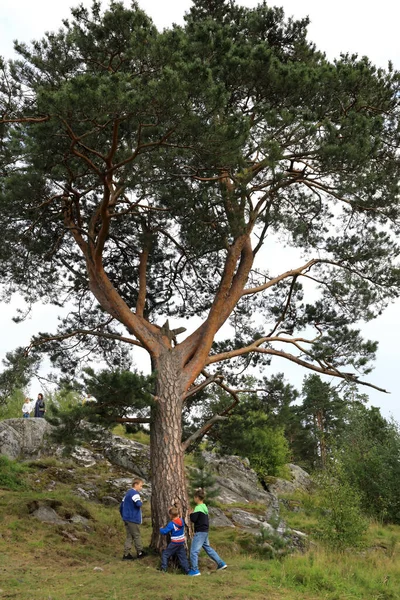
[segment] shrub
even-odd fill
[[[21,475],[27,471],[27,467],[15,461],[10,460],[5,455],[0,455],[0,488],[5,488],[11,490],[18,490],[26,487],[25,481],[21,480]]]
[[[328,464],[327,468],[316,477],[320,490],[322,511],[320,519],[321,527],[319,535],[328,546],[340,552],[344,551],[346,548],[359,546],[367,527],[367,522],[361,511],[361,499],[359,494],[351,485],[346,476],[339,458],[335,455]]]

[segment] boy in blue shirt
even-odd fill
[[[161,571],[166,573],[169,558],[173,556],[177,556],[180,564],[186,575],[189,571],[189,565],[185,548],[185,530],[184,532],[185,525],[184,520],[179,515],[179,510],[175,507],[171,507],[169,510],[169,514],[171,521],[164,528],[160,528],[160,533],[164,535],[170,534],[171,538],[170,542],[165,550],[162,551]]]
[[[204,503],[205,493],[203,489],[199,489],[195,491],[194,500],[196,506],[194,510],[190,515],[190,519],[194,526],[194,531],[195,531],[190,550],[190,558],[191,568],[188,573],[189,576],[197,576],[201,575],[200,571],[198,568],[198,556],[201,549],[203,548],[207,554],[217,565],[217,570],[223,570],[227,568],[226,563],[221,559],[217,553],[209,544],[208,536],[209,526],[208,508]]]
[[[125,525],[126,533],[126,538],[124,548],[123,560],[133,560],[135,557],[130,554],[133,542],[137,552],[137,558],[143,558],[146,554],[143,549],[140,532],[140,526],[142,522],[142,510],[141,512],[142,502],[139,493],[143,487],[143,479],[137,478],[132,481],[132,488],[125,495],[120,505],[120,513]]]

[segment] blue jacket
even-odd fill
[[[185,534],[184,530],[185,526],[184,520],[178,517],[169,522],[166,527],[160,529],[160,533],[164,535],[171,533],[171,543],[184,544],[185,542]]]
[[[141,508],[142,504],[139,493],[135,489],[131,488],[125,495],[120,505],[120,513],[123,520],[129,522],[140,524],[142,523],[142,513]]]

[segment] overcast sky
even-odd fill
[[[279,0],[273,3],[284,8],[286,15],[298,17],[310,16],[309,38],[332,59],[342,52],[349,52],[367,56],[377,65],[386,67],[390,59],[396,68],[400,70],[400,49],[399,40],[400,3],[389,0],[385,0],[375,3],[358,0],[338,0],[331,2],[316,0]],[[69,16],[69,7],[81,4],[72,0],[0,0],[0,55],[7,58],[13,57],[13,40],[28,42],[41,37],[45,31],[57,30],[61,23],[61,19]],[[386,395],[363,387],[360,391],[369,393],[372,404],[380,407],[385,416],[393,415],[400,422],[400,383],[396,373],[399,366],[397,341],[400,336],[400,301],[390,307],[381,317],[363,328],[364,337],[380,341],[375,369],[368,379],[389,390],[392,394]],[[58,310],[54,307],[39,305],[33,308],[31,318],[23,324],[16,325],[11,320],[17,306],[23,306],[22,301],[16,297],[10,305],[0,304],[0,360],[6,352],[19,345],[27,345],[31,335],[41,330],[49,331],[56,328]],[[190,0],[140,0],[139,5],[149,13],[158,27],[163,28],[174,22],[181,23],[184,12],[191,6]],[[273,363],[274,369],[282,371],[293,384],[300,387],[305,370],[282,361]],[[250,0],[241,0],[241,5],[254,6],[257,2]],[[31,393],[36,396],[40,384],[33,384]],[[83,0],[82,5],[91,6],[91,0]],[[139,368],[144,364],[139,358],[138,363]]]

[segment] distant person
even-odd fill
[[[195,531],[190,550],[190,558],[191,568],[187,575],[192,576],[197,576],[201,575],[200,571],[198,568],[198,556],[202,547],[209,557],[217,563],[217,570],[222,570],[227,568],[226,563],[221,559],[217,553],[209,544],[208,536],[209,524],[208,509],[204,502],[205,494],[204,489],[197,489],[194,495],[194,499],[196,506],[194,510],[190,515],[190,519],[194,526],[194,531]]]
[[[44,415],[46,411],[45,408],[45,403],[44,398],[42,393],[39,393],[37,399],[35,406],[34,415],[37,418],[44,418]]]
[[[170,534],[171,538],[170,542],[167,547],[162,553],[162,558],[160,570],[163,572],[167,571],[169,557],[177,556],[180,564],[185,574],[189,574],[189,565],[185,548],[185,522],[179,515],[179,510],[175,507],[171,507],[169,510],[169,515],[171,520],[164,528],[160,528],[160,534],[165,535]]]
[[[139,494],[143,487],[143,480],[139,478],[135,478],[132,483],[132,489],[128,490],[123,499],[120,505],[120,513],[125,525],[126,533],[126,538],[124,548],[123,560],[133,560],[136,558],[131,553],[132,543],[134,543],[137,554],[137,558],[142,559],[146,554],[143,550],[140,531],[140,526],[142,522],[142,502]]]
[[[25,398],[22,408],[23,418],[28,418],[30,417],[30,413],[32,410],[32,404],[30,399],[29,398]]]

